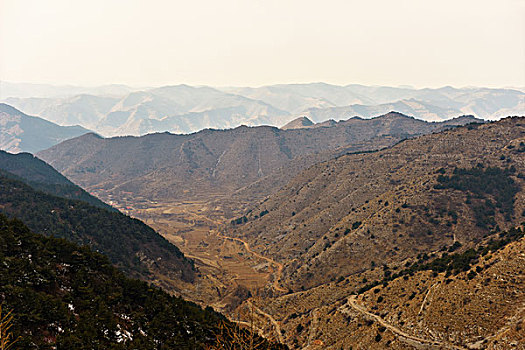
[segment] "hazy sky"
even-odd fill
[[[183,1],[137,0],[0,0],[0,79],[9,81],[91,85],[117,83],[144,86],[185,83],[221,86],[234,85],[256,86],[277,83],[322,81],[341,85],[352,83],[388,85],[441,86],[525,86],[525,0],[381,0],[321,0],[187,0]]]

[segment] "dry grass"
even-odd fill
[[[9,311],[7,314],[3,315],[2,311],[2,307],[0,304],[0,350],[5,350],[12,349],[15,344],[19,338],[15,338],[10,330],[13,325],[13,318],[12,311]]]

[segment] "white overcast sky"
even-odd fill
[[[267,84],[322,81],[341,85],[353,83],[385,85],[412,85],[418,87],[457,86],[525,86],[525,0],[321,0],[187,0],[183,1],[137,0],[0,0],[0,80],[60,84],[92,85],[120,83],[138,86],[152,86],[183,83],[222,86],[258,86]]]

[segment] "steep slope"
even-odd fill
[[[231,230],[243,236],[264,255],[271,256],[285,264],[283,279],[287,287],[297,290],[307,288],[364,270],[375,264],[402,260],[410,256],[433,251],[457,241],[462,243],[474,241],[496,227],[505,228],[520,222],[525,203],[523,194],[524,142],[525,123],[522,118],[510,118],[499,122],[486,125],[465,127],[408,140],[389,149],[373,153],[348,155],[313,166],[296,177],[280,191],[245,215],[247,223]],[[478,191],[468,184],[478,185]]]
[[[523,229],[513,230],[525,220],[525,119],[515,117],[488,124],[467,126],[407,140],[393,147],[372,153],[345,155],[313,166],[298,175],[278,192],[244,213],[221,231],[221,235],[243,242],[256,254],[271,258],[277,269],[266,288],[249,301],[273,319],[287,335],[287,344],[294,348],[392,348],[396,349],[417,348],[506,348],[520,343],[523,314]],[[238,309],[250,307],[244,302]],[[495,252],[508,244],[510,248]]]
[[[26,152],[35,153],[39,151],[50,147],[63,141],[89,132],[88,130],[78,126],[63,127],[43,119],[36,117],[29,116],[6,104],[0,103],[0,149],[6,150],[10,152]]]
[[[430,342],[449,344],[453,344],[459,348],[519,348],[518,344],[524,344],[525,335],[522,329],[525,315],[525,278],[523,266],[523,254],[525,247],[522,228],[513,232],[504,232],[497,236],[496,241],[510,234],[515,234],[519,240],[508,244],[502,248],[490,248],[482,253],[458,274],[441,272],[436,269],[432,272],[426,271],[418,272],[406,278],[398,278],[388,284],[386,288],[382,286],[367,292],[344,305],[341,311],[348,310],[369,312],[381,316],[386,326],[394,327],[409,334],[413,334]]]
[[[217,195],[227,195],[266,176],[272,176],[277,170],[290,164],[290,161],[318,153],[333,151],[342,147],[349,148],[354,151],[375,149],[393,144],[405,138],[441,130],[451,125],[425,122],[395,113],[368,120],[354,119],[326,128],[283,130],[270,127],[241,127],[230,130],[208,130],[188,135],[154,134],[137,138],[133,137],[102,139],[91,134],[63,143],[38,154],[42,158],[65,175],[91,191],[97,191],[102,196],[122,197],[122,192],[131,192],[135,195],[154,200],[162,199],[179,200],[213,197]],[[458,120],[457,124],[467,123],[472,120]],[[294,174],[294,169],[289,169],[287,175]]]
[[[403,116],[395,111],[384,116],[371,119],[364,119],[356,117],[341,122],[330,121],[314,124],[307,128],[323,128],[348,129],[356,133],[367,133],[371,130],[380,130],[384,128],[380,135],[367,140],[352,142],[345,146],[295,158],[282,167],[263,177],[255,182],[236,191],[233,198],[249,203],[254,203],[254,199],[263,198],[273,193],[289,182],[293,177],[312,165],[347,154],[368,153],[389,147],[407,137],[412,137],[418,134],[426,134],[425,129],[419,121],[405,125],[400,120]],[[469,116],[462,116],[441,122],[425,124],[436,132],[447,128],[465,125],[471,123],[482,123],[482,120]],[[410,131],[405,134],[406,130]],[[327,134],[331,134],[329,130]]]
[[[374,275],[374,271],[353,276],[303,292],[283,296],[270,303],[266,301],[265,310],[279,320],[288,337],[290,348],[298,349],[308,345],[315,349],[329,348],[400,349],[522,349],[524,340],[523,326],[525,321],[525,281],[523,264],[525,244],[522,227],[490,236],[475,248],[459,253],[440,252],[441,256],[453,258],[460,271],[452,272],[441,267],[442,258],[430,259],[410,266],[392,266],[388,269],[376,268],[375,275],[383,275],[385,271],[391,271],[393,278],[365,291],[359,291],[360,280]]]
[[[49,238],[33,233],[18,220],[9,220],[0,214],[0,295],[3,313],[10,311],[13,317],[12,328],[1,330],[12,334],[15,339],[20,337],[15,346],[22,349],[86,349],[90,348],[119,349],[205,349],[216,345],[216,334],[220,334],[222,325],[233,328],[232,324],[210,308],[202,309],[196,305],[182,300],[144,282],[127,278],[110,264],[107,258],[84,247],[56,238]],[[263,349],[285,349],[281,346],[265,342]],[[237,339],[223,338],[223,346],[231,346]],[[239,336],[248,340],[249,332],[238,332]],[[256,337],[257,343],[262,340]]]
[[[121,268],[130,275],[153,281],[176,290],[180,287],[180,281],[192,281],[194,277],[194,269],[192,261],[186,259],[176,246],[172,245],[153,230],[139,220],[132,219],[120,213],[92,206],[83,201],[66,199],[37,191],[25,183],[15,179],[8,175],[0,174],[0,211],[10,217],[15,217],[20,219],[34,231],[51,236],[63,238],[78,244],[87,245],[109,257],[112,263]]]
[[[94,206],[110,210],[115,211],[111,206],[92,196],[78,186],[74,184],[46,163],[32,155],[28,153],[11,154],[4,151],[0,151],[0,169],[16,176],[21,179],[35,189],[53,195],[64,198],[80,200]]]

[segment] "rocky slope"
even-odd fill
[[[299,174],[282,189],[245,213],[223,230],[223,235],[240,238],[259,254],[272,258],[284,266],[274,276],[273,282],[249,301],[274,319],[290,347],[320,349],[328,348],[461,349],[497,349],[520,348],[524,315],[523,228],[513,229],[525,221],[525,118],[508,118],[495,123],[468,126],[407,140],[393,147],[373,153],[345,155],[313,166]],[[250,307],[245,303],[238,307],[242,310]]]
[[[245,214],[247,223],[239,227],[233,226],[231,230],[245,238],[263,254],[285,263],[283,278],[286,286],[295,290],[312,287],[345,276],[362,271],[377,263],[400,261],[411,256],[440,249],[444,245],[474,241],[496,227],[507,228],[520,222],[525,204],[523,185],[525,123],[522,118],[509,118],[500,122],[483,125],[464,127],[405,141],[391,148],[374,153],[347,155],[313,166],[296,177],[281,190]],[[473,192],[477,185],[481,192]]]
[[[341,349],[523,349],[524,337],[523,329],[525,320],[525,280],[523,267],[525,242],[521,228],[515,237],[502,245],[477,256],[465,270],[457,273],[439,272],[428,269],[410,272],[363,292],[358,291],[361,280],[384,274],[383,267],[301,292],[281,296],[270,302],[262,297],[259,301],[261,307],[279,322],[291,348],[298,349],[306,347],[313,349],[333,348]],[[400,274],[407,270],[404,264],[400,266],[389,266],[393,274]],[[490,238],[497,241],[503,237],[497,234]]]

